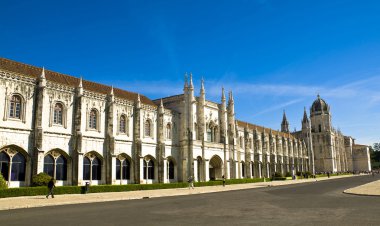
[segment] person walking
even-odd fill
[[[52,197],[53,199],[54,197],[54,189],[55,185],[54,178],[50,178],[52,179],[48,182],[47,188],[48,187],[49,192],[46,196],[47,200],[50,194]]]
[[[224,174],[222,177],[223,187],[225,187],[225,182],[226,182]]]
[[[194,189],[194,185],[193,182],[194,180],[192,176],[189,176],[188,180],[189,186],[189,190],[190,188]]]

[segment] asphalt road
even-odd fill
[[[272,187],[205,194],[124,201],[36,208],[0,211],[0,225],[48,225],[52,226],[67,225],[207,225],[347,225],[380,225],[380,197],[362,196],[343,194],[343,190],[370,182],[380,177],[361,176],[285,186]]]

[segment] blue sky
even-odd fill
[[[300,129],[304,106],[308,110],[318,93],[331,105],[334,126],[345,134],[357,138],[357,143],[369,144],[380,141],[380,1],[314,1],[304,0],[188,1],[58,1],[16,1],[0,0],[0,56],[67,74],[141,93],[153,99],[181,93],[183,85],[183,74],[192,71],[197,93],[202,75],[205,80],[207,99],[219,102],[222,86],[234,92],[237,118],[275,129],[279,129],[284,109],[292,128]]]

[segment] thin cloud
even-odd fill
[[[253,117],[264,114],[265,113],[266,113],[278,110],[279,109],[285,108],[286,107],[303,101],[304,99],[305,98],[300,98],[298,99],[293,100],[283,103],[284,104],[273,106],[275,107],[268,108],[253,115]]]

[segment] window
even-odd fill
[[[56,180],[67,180],[67,162],[66,158],[64,158],[61,154],[56,160]]]
[[[207,128],[207,141],[211,142],[212,140],[212,132],[210,128]]]
[[[5,152],[3,151],[1,152],[0,153],[0,165],[1,173],[3,176],[5,180],[12,181],[23,181],[25,180],[25,176],[26,162],[25,157],[20,153],[15,154],[11,160],[10,156]],[[9,178],[9,171],[11,171],[10,177],[12,178]],[[12,161],[12,167],[10,163],[10,162]]]
[[[92,129],[97,129],[97,111],[94,109],[92,109],[90,113],[89,122],[89,128]]]
[[[44,161],[44,173],[45,173],[54,178],[54,165],[55,161],[53,157],[49,154],[45,156]]]
[[[321,125],[319,123],[319,132],[321,132]]]
[[[147,137],[151,136],[151,124],[150,120],[146,120],[144,126],[144,135]]]
[[[172,137],[171,130],[171,126],[169,122],[166,127],[166,139],[171,139]]]
[[[101,165],[100,161],[96,156],[92,161],[92,179],[95,180],[101,180]]]
[[[246,163],[242,162],[242,177],[245,177],[245,164]]]
[[[84,156],[83,167],[83,179],[86,180],[91,180],[89,179],[96,180],[101,180],[101,162],[99,158],[97,157],[93,158],[92,160],[86,156],[85,158]]]
[[[8,181],[9,172],[10,158],[5,152],[0,152],[0,165],[1,173],[5,180]]]
[[[144,161],[144,168],[143,166],[144,171],[144,175],[143,179],[154,179],[154,165],[153,160],[149,160],[148,162]]]
[[[56,159],[53,158],[52,155],[49,154],[45,156],[44,161],[44,173],[45,173],[54,178],[57,180],[67,180],[67,160],[61,155]]]
[[[86,180],[90,180],[91,163],[90,159],[88,157],[84,157],[83,164],[83,179]]]
[[[121,115],[120,117],[119,130],[120,133],[126,133],[126,119],[125,115]]]
[[[14,181],[24,181],[25,179],[25,171],[26,165],[25,158],[21,153],[17,153],[14,157],[13,155],[12,161],[11,180]]]
[[[21,114],[22,106],[21,97],[18,95],[13,95],[11,98],[9,112],[9,116],[10,118],[21,119]]]
[[[167,168],[168,172],[168,179],[174,179],[174,164],[172,160],[169,160],[168,165],[168,170]]]
[[[61,103],[56,103],[54,109],[54,115],[53,120],[54,124],[63,125],[63,107]]]
[[[130,163],[128,159],[126,159],[122,161],[118,159],[116,159],[116,179],[118,180],[122,179],[121,178],[125,180],[129,180],[130,178]]]

